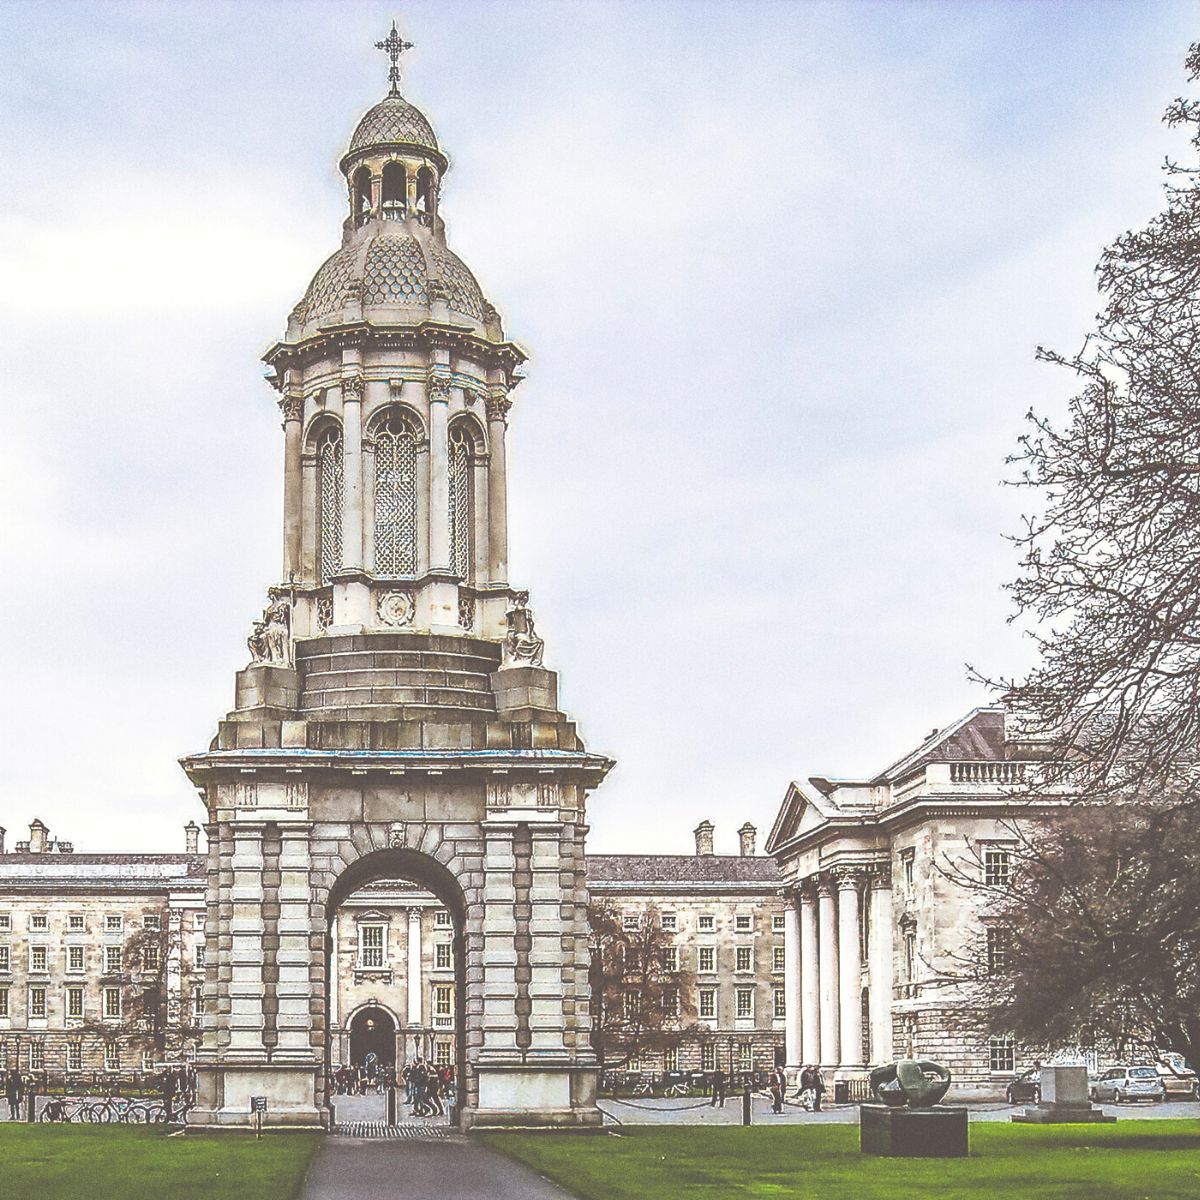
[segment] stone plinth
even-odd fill
[[[540,667],[524,666],[503,668],[490,674],[490,681],[497,708],[500,713],[507,713],[513,710],[538,710],[549,712],[557,712],[557,677],[555,672]]]
[[[968,1155],[968,1116],[966,1108],[955,1106],[936,1106],[929,1108],[894,1107],[882,1104],[861,1104],[860,1109],[860,1148],[862,1153],[894,1157],[964,1157]]]
[[[1081,1066],[1052,1066],[1040,1068],[1041,1103],[1011,1117],[1012,1122],[1037,1124],[1066,1123],[1114,1123],[1117,1118],[1091,1105],[1086,1068]]]

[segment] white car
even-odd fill
[[[1165,1097],[1165,1090],[1157,1068],[1150,1066],[1124,1066],[1105,1069],[1092,1083],[1090,1091],[1093,1102],[1108,1102],[1119,1104],[1129,1100],[1147,1100],[1160,1103]]]

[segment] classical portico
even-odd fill
[[[237,674],[234,704],[207,750],[182,760],[208,811],[207,971],[195,1125],[220,1128],[250,1124],[250,1096],[266,1096],[268,1125],[326,1126],[331,1036],[355,1016],[337,1012],[329,987],[336,913],[356,890],[386,880],[405,880],[432,894],[452,919],[462,1125],[599,1125],[587,998],[586,800],[613,764],[589,751],[558,704],[557,675],[546,668],[527,593],[509,586],[505,440],[523,353],[504,333],[499,315],[447,242],[441,200],[448,161],[427,118],[400,94],[396,56],[405,45],[394,36],[382,44],[393,56],[390,92],[361,118],[340,165],[349,193],[340,246],[319,269],[288,319],[286,335],[265,354],[283,424],[283,570],[247,640],[252,662]],[[380,1015],[376,1024],[417,1031],[422,1023],[419,911],[410,917],[407,1011]]]
[[[785,932],[786,1058],[790,1068],[814,1062],[848,1076],[859,1072],[869,1063],[889,1057],[891,1044],[891,998],[890,873],[886,862],[865,858],[859,862],[814,871],[789,882],[785,892]],[[869,1011],[864,1029],[863,992],[868,995]],[[870,935],[864,939],[864,913]]]

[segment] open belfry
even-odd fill
[[[508,580],[505,441],[522,355],[471,273],[447,245],[441,204],[448,161],[427,118],[400,93],[399,56],[409,48],[394,29],[381,46],[391,56],[390,91],[360,119],[340,164],[349,195],[340,248],[325,261],[288,319],[286,335],[265,354],[282,416],[284,444],[283,570],[249,639],[252,662],[237,674],[235,703],[208,750],[182,760],[208,809],[207,958],[198,1102],[188,1121],[207,1128],[251,1125],[252,1097],[266,1097],[266,1125],[328,1125],[330,923],[351,893],[379,880],[406,880],[433,893],[453,916],[460,1125],[598,1125],[596,1062],[589,1038],[587,893],[585,871],[586,800],[613,763],[588,751],[558,702],[556,674],[545,667],[527,596]]]

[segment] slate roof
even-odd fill
[[[691,886],[735,888],[739,885],[749,885],[757,889],[778,886],[782,880],[774,859],[766,856],[709,855],[616,854],[614,855],[587,855],[587,874],[589,885],[601,887],[606,885]]]
[[[206,866],[204,855],[170,854],[86,854],[45,852],[35,853],[17,852],[0,855],[0,892],[6,889],[129,891],[157,890],[172,887],[198,888],[206,885]]]

